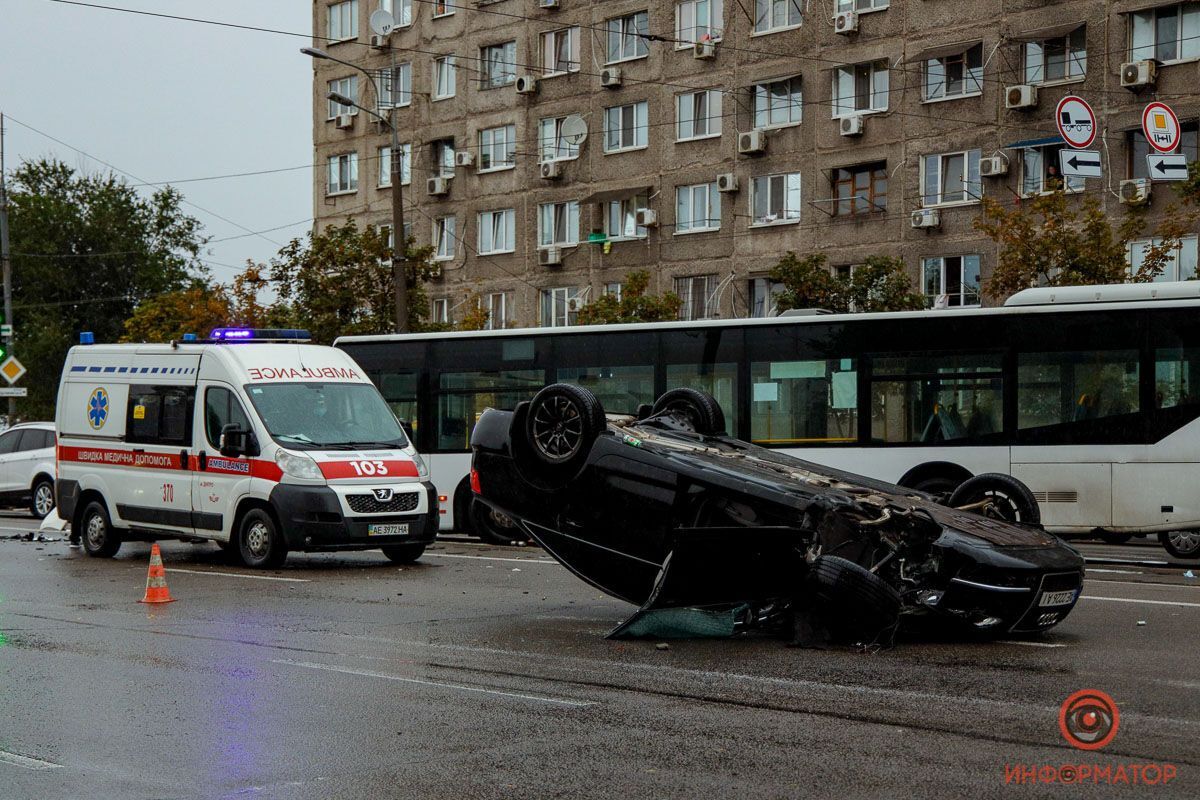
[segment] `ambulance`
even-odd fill
[[[390,560],[405,563],[419,558],[438,530],[438,501],[426,466],[387,404],[353,359],[338,349],[311,344],[305,331],[219,328],[204,341],[192,336],[167,344],[95,344],[86,332],[67,355],[57,399],[57,510],[90,556],[113,557],[125,540],[212,540],[250,567],[280,567],[289,552],[381,549]]]

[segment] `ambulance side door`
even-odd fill
[[[234,387],[224,383],[202,380],[198,388],[196,433],[193,440],[194,466],[193,508],[198,536],[210,536],[215,539],[235,541],[237,532],[231,529],[238,501],[250,492],[252,472],[251,459],[245,455],[229,457],[220,454],[221,431],[227,424],[235,424],[252,433],[254,428]]]
[[[194,531],[192,516],[192,480],[189,465],[189,456],[194,435],[193,424],[195,396],[195,386],[174,382],[152,382],[130,384],[127,404],[125,444],[129,461],[127,474],[113,479],[111,490],[116,499],[116,511],[122,525],[147,529],[157,529],[192,535]]]

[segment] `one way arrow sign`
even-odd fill
[[[1153,180],[1174,181],[1186,180],[1188,176],[1187,156],[1181,153],[1171,154],[1154,153],[1147,155],[1148,174]]]
[[[1089,177],[1098,178],[1102,176],[1100,151],[1077,150],[1064,148],[1060,153],[1060,166],[1061,174],[1065,177]]]

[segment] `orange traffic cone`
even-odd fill
[[[153,604],[174,602],[174,598],[170,596],[165,577],[165,570],[163,564],[159,545],[155,542],[152,546],[145,593],[141,603]]]

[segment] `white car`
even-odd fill
[[[15,425],[0,434],[0,506],[15,507],[27,507],[35,518],[43,519],[55,508],[55,437],[54,424],[49,422],[36,422]]]

